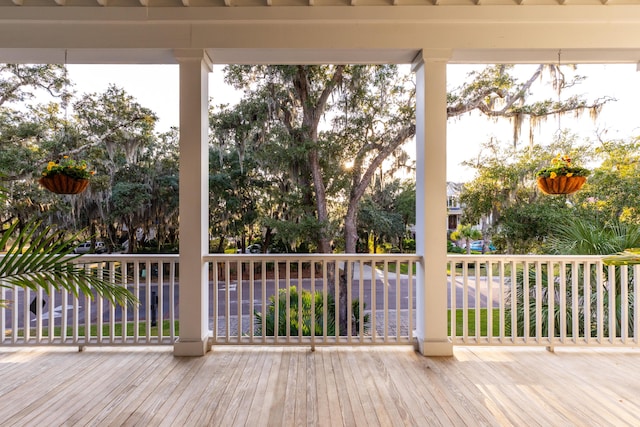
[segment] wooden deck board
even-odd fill
[[[41,348],[0,348],[0,417],[5,425],[173,425],[276,426],[299,425],[336,426],[445,425],[640,425],[640,349],[618,349],[556,348],[555,354],[536,348],[456,347],[452,358],[424,358],[408,347],[317,348],[314,353],[307,348],[259,347],[217,347],[203,358],[175,358],[169,348],[89,348],[80,354],[73,348]]]

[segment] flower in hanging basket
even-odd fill
[[[95,172],[87,170],[87,165],[85,160],[78,162],[65,155],[62,160],[56,162],[50,161],[42,173],[39,183],[50,191],[60,194],[77,194],[85,190],[89,183],[89,179]]]
[[[537,184],[541,191],[546,194],[570,194],[576,192],[583,186],[586,181],[586,177],[590,174],[589,170],[584,168],[572,165],[571,160],[568,156],[557,155],[552,161],[552,166],[537,171]]]

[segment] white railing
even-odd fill
[[[640,341],[638,307],[635,303],[639,290],[640,266],[627,266],[617,267],[604,265],[599,256],[512,256],[490,255],[481,256],[449,255],[448,260],[450,291],[450,335],[455,345],[537,345],[551,347],[562,345],[616,346],[637,346]]]
[[[336,255],[332,254],[292,255],[211,255],[205,258],[209,265],[211,287],[210,292],[212,325],[212,344],[338,345],[411,344],[415,324],[415,267],[421,258],[415,255]]]
[[[16,287],[0,287],[0,297],[5,303],[0,309],[0,345],[70,345],[82,347],[88,345],[138,345],[173,344],[177,336],[177,275],[178,255],[147,256],[111,255],[85,255],[77,260],[87,269],[91,269],[96,275],[129,289],[140,301],[140,305],[116,306],[96,295],[91,297],[81,294],[77,297],[65,291],[44,290],[32,291]]]
[[[421,261],[417,255],[375,255],[275,254],[219,255],[209,254],[203,260],[208,263],[210,344],[344,345],[413,344],[416,321],[416,267]],[[640,346],[640,314],[635,303],[639,290],[640,266],[626,267],[605,266],[598,256],[552,256],[448,255],[449,282],[450,336],[454,345],[535,345],[551,347],[563,345],[616,346]],[[178,337],[179,268],[177,255],[86,255],[79,259],[85,267],[128,288],[140,301],[140,305],[123,307],[115,306],[100,297],[74,296],[64,292],[29,291],[14,287],[0,287],[0,298],[6,302],[0,309],[0,345],[172,345]]]

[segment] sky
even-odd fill
[[[577,73],[587,77],[586,81],[561,96],[569,96],[570,92],[584,95],[589,101],[606,95],[617,99],[604,106],[596,122],[592,121],[587,113],[578,120],[565,115],[559,122],[553,117],[534,130],[535,142],[543,144],[552,140],[560,128],[566,129],[584,139],[595,139],[598,133],[609,139],[624,139],[640,134],[640,72],[636,71],[636,64],[578,65]],[[110,83],[123,88],[141,104],[155,112],[159,118],[157,129],[160,133],[179,124],[179,86],[178,65],[81,65],[69,64],[68,74],[78,94],[98,92],[103,92]],[[475,113],[450,120],[447,127],[447,181],[463,182],[473,179],[474,171],[461,165],[462,161],[475,159],[480,151],[480,146],[492,138],[512,144],[513,127],[509,121],[491,121]],[[240,95],[224,83],[222,66],[216,65],[209,77],[210,96],[215,104],[236,102]],[[447,87],[451,90],[463,84],[469,72],[483,66],[461,65],[449,65],[447,71]],[[528,77],[536,66],[518,65],[519,74]],[[522,129],[520,144],[529,144],[529,127],[525,124]],[[546,96],[557,97],[549,87]]]

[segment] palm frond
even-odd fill
[[[106,280],[99,276],[96,272],[86,268],[77,262],[81,255],[72,254],[74,241],[78,236],[65,237],[64,232],[54,230],[49,226],[42,228],[39,222],[30,222],[19,231],[7,253],[0,258],[0,286],[16,286],[26,289],[34,290],[42,289],[48,293],[53,289],[58,291],[63,289],[77,297],[81,293],[93,299],[95,293],[115,304],[119,305],[138,303],[137,298],[124,287],[116,284],[120,278],[119,273],[112,273],[110,280]],[[4,247],[9,241],[19,225],[17,221],[10,228],[5,231],[0,239],[0,247]]]

